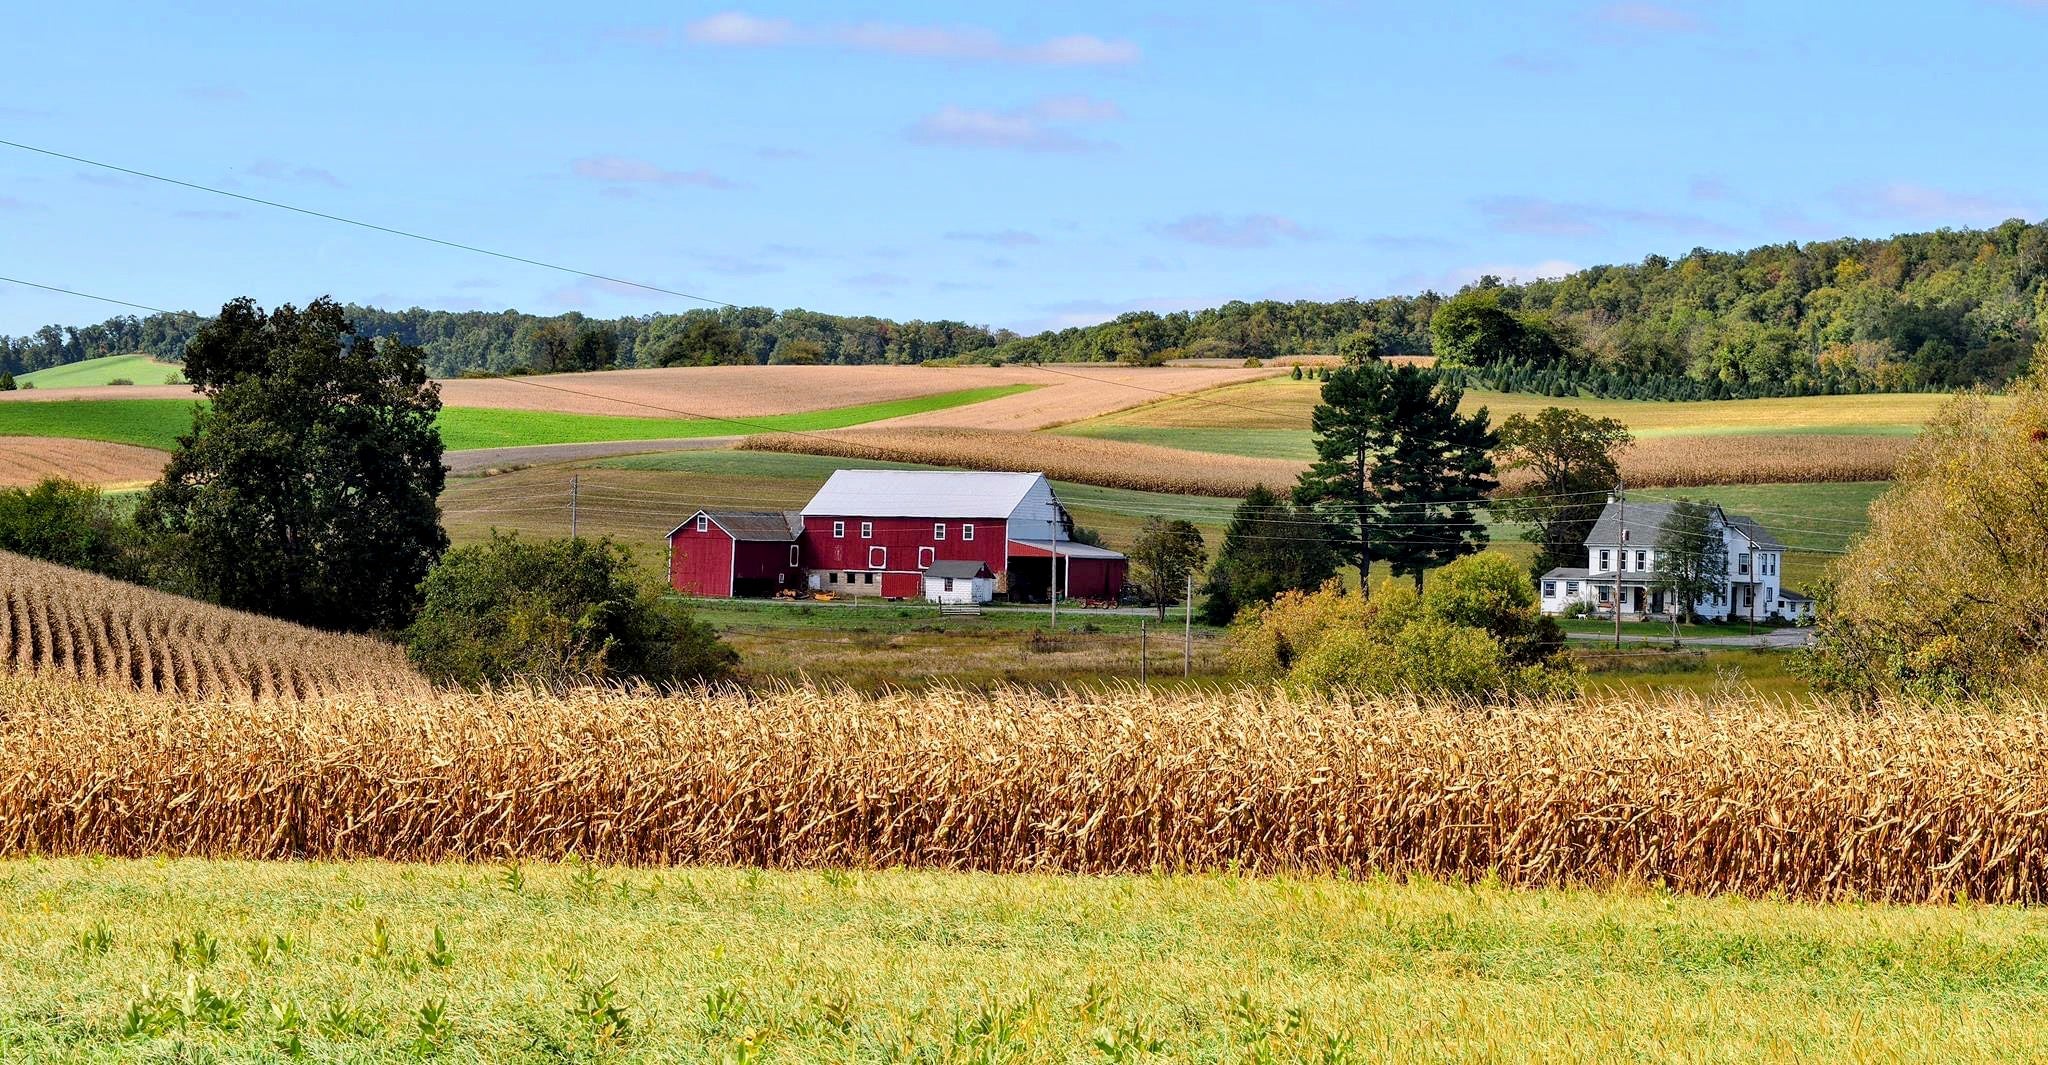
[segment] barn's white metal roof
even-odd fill
[[[850,516],[944,518],[1008,518],[1044,478],[1041,473],[1021,473],[851,469],[836,471],[802,511],[805,516]],[[1023,516],[1051,518],[1051,514]]]

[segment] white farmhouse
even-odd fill
[[[1610,498],[1586,539],[1587,567],[1559,567],[1542,575],[1539,590],[1544,614],[1563,614],[1582,603],[1609,617],[1618,588],[1622,616],[1658,615],[1677,612],[1667,593],[1656,589],[1659,534],[1675,509],[1674,503],[1650,501],[1619,503]],[[1710,522],[1711,529],[1724,540],[1729,568],[1719,588],[1694,604],[1693,613],[1701,617],[1766,620],[1774,614],[1796,622],[1813,618],[1813,600],[1782,586],[1781,568],[1785,547],[1768,529],[1750,518],[1727,514],[1715,505]]]

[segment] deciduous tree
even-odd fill
[[[1728,555],[1725,540],[1716,522],[1717,510],[1712,504],[1683,498],[1674,504],[1668,516],[1660,526],[1656,543],[1652,587],[1674,598],[1677,610],[1688,620],[1694,618],[1696,602],[1717,593],[1728,578]]]
[[[229,303],[197,333],[186,350],[185,373],[207,400],[138,509],[138,524],[173,545],[173,586],[225,605],[331,629],[355,631],[404,627],[418,605],[420,581],[448,544],[435,502],[444,484],[443,446],[434,421],[440,409],[439,387],[427,379],[420,351],[390,338],[374,340],[357,335],[340,305],[321,297],[300,310],[284,304],[268,314],[246,297]]]
[[[1634,442],[1630,432],[1616,419],[1592,417],[1573,408],[1547,407],[1533,416],[1516,413],[1500,424],[1497,457],[1503,472],[1530,471],[1535,479],[1492,500],[1491,509],[1497,516],[1526,523],[1524,538],[1540,547],[1530,571],[1539,574],[1556,567],[1574,565],[1584,557],[1584,541],[1604,506],[1604,495],[1620,481],[1619,454]]]
[[[1179,519],[1167,520],[1152,516],[1145,521],[1128,554],[1133,567],[1133,579],[1157,607],[1159,618],[1164,619],[1166,606],[1178,599],[1189,576],[1201,567],[1207,555],[1203,536],[1192,523]]]

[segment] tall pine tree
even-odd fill
[[[1296,502],[1322,510],[1344,533],[1338,549],[1364,574],[1374,560],[1387,562],[1393,573],[1412,576],[1419,590],[1425,570],[1480,550],[1489,539],[1475,512],[1496,484],[1491,453],[1497,443],[1484,409],[1470,416],[1457,413],[1463,389],[1444,382],[1436,371],[1412,365],[1369,363],[1336,371],[1323,389],[1323,401],[1311,418],[1318,458],[1296,486]]]

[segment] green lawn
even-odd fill
[[[1021,384],[972,389],[818,411],[751,418],[742,424],[718,419],[655,418],[455,407],[443,410],[439,423],[449,451],[493,447],[623,440],[715,437],[769,431],[820,431],[981,402],[1037,387]],[[138,400],[83,400],[0,403],[0,436],[58,436],[135,444],[169,450],[178,434],[189,429],[193,400],[142,399]]]
[[[22,375],[17,378],[18,384],[32,384],[38,389],[56,389],[107,385],[120,378],[136,385],[162,385],[182,380],[183,366],[161,362],[145,354],[129,354],[108,356],[52,367]]]
[[[2048,1053],[2048,1028],[2033,1022],[2048,999],[2048,914],[2023,908],[1838,906],[1674,897],[1648,890],[1538,891],[1319,878],[1002,876],[901,871],[769,872],[743,870],[26,859],[0,864],[0,1040],[10,1060],[76,1062],[313,1060],[503,1062],[612,1061],[1201,1061],[1428,1062],[1455,1061],[2038,1060]]]
[[[1746,624],[1697,623],[1678,625],[1678,637],[1685,639],[1708,637],[1743,636],[1750,634],[1751,630]],[[1621,627],[1623,636],[1654,637],[1667,638],[1673,636],[1672,625],[1665,623],[1624,621]],[[1614,633],[1614,622],[1589,619],[1560,619],[1560,625],[1568,632],[1601,635]],[[1757,632],[1768,632],[1768,628],[1759,626]]]

